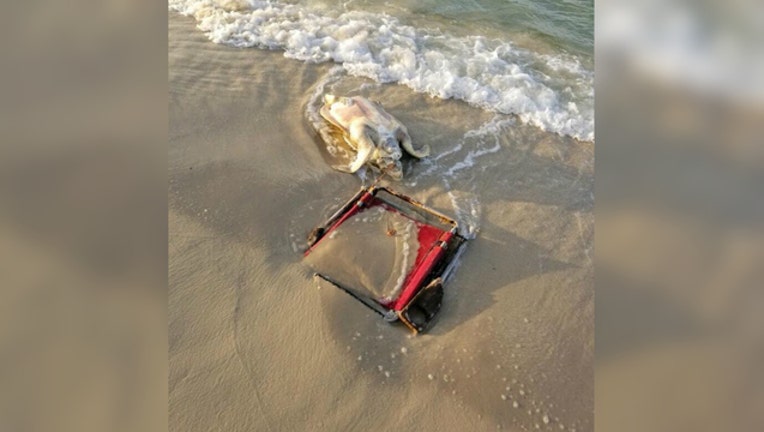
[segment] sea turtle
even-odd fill
[[[369,163],[397,179],[402,178],[402,170],[400,160],[402,153],[401,148],[411,155],[417,158],[422,158],[429,155],[430,149],[428,145],[414,147],[410,136],[405,126],[384,110],[381,104],[360,96],[348,97],[340,97],[326,93],[324,97],[324,104],[320,110],[321,116],[340,130],[345,141],[357,154],[355,159],[348,167],[348,171],[356,173],[364,164]]]

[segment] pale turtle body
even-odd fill
[[[356,157],[348,167],[348,171],[356,172],[365,164],[369,163],[386,172],[394,178],[402,178],[402,169],[400,161],[402,154],[401,148],[413,157],[420,158],[428,156],[430,151],[429,146],[414,147],[410,136],[405,126],[384,110],[380,104],[360,96],[348,97],[339,97],[328,94],[324,98],[324,104],[320,110],[321,116],[341,131],[345,142],[357,152]]]

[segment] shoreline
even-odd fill
[[[481,229],[448,286],[440,319],[430,333],[411,338],[404,329],[386,324],[343,296],[313,284],[296,250],[308,231],[361,185],[358,177],[333,171],[322,157],[305,115],[311,95],[332,66],[307,64],[284,58],[282,53],[215,46],[194,29],[192,20],[171,14],[169,21],[170,59],[169,241],[170,425],[175,430],[202,430],[222,424],[249,429],[327,430],[429,427],[521,430],[539,424],[584,431],[593,428],[593,269],[589,255],[593,239],[593,143],[582,143],[515,122],[482,135],[469,134],[494,116],[456,101],[444,101],[417,94],[402,86],[382,85],[347,76],[329,85],[333,92],[363,92],[383,101],[386,108],[408,126],[413,138],[430,143],[434,157],[410,166],[404,180],[391,186],[447,214],[476,221]],[[445,180],[441,174],[461,163],[465,165]]]

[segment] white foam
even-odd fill
[[[488,154],[494,153],[500,150],[501,148],[497,137],[495,144],[489,148],[480,149],[472,150],[466,155],[465,159],[457,163],[451,167],[448,171],[443,174],[445,176],[453,176],[457,172],[475,165],[475,159]]]
[[[311,9],[305,6],[258,0],[235,3],[230,1],[218,2],[211,0],[169,0],[169,8],[196,19],[198,27],[214,42],[237,47],[253,47],[284,50],[287,57],[309,62],[337,62],[351,75],[366,77],[381,82],[397,82],[417,91],[444,99],[455,98],[485,109],[505,114],[516,114],[524,121],[548,131],[590,141],[594,139],[593,72],[586,70],[575,57],[563,54],[552,56],[518,48],[508,41],[490,40],[480,36],[457,37],[435,30],[412,27],[389,15],[356,11],[346,12]]]
[[[747,2],[746,7],[728,8],[696,7],[695,2],[688,2],[648,0],[639,2],[617,0],[608,2],[606,7],[597,8],[597,48],[603,59],[616,58],[647,77],[664,82],[666,86],[678,86],[695,92],[760,107],[764,105],[764,58],[760,55],[752,55],[760,45],[762,34],[762,2]],[[602,68],[616,70],[620,68]]]
[[[429,166],[420,175],[425,176],[436,174],[444,179],[452,178],[458,173],[466,169],[476,166],[478,159],[486,155],[498,152],[502,147],[499,138],[502,131],[515,123],[513,118],[501,115],[497,115],[476,129],[467,131],[461,139],[452,147],[425,161]],[[470,150],[458,161],[450,160],[444,165],[441,161],[461,151],[468,141]],[[487,168],[483,164],[483,169]]]

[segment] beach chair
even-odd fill
[[[362,189],[323,223],[313,230],[308,239],[308,248],[304,253],[304,259],[315,272],[313,276],[323,280],[340,289],[380,315],[388,322],[402,321],[413,333],[423,332],[433,323],[442,305],[444,294],[443,287],[455,269],[466,244],[466,239],[456,221],[435,211],[408,197],[384,187],[373,186]]]

